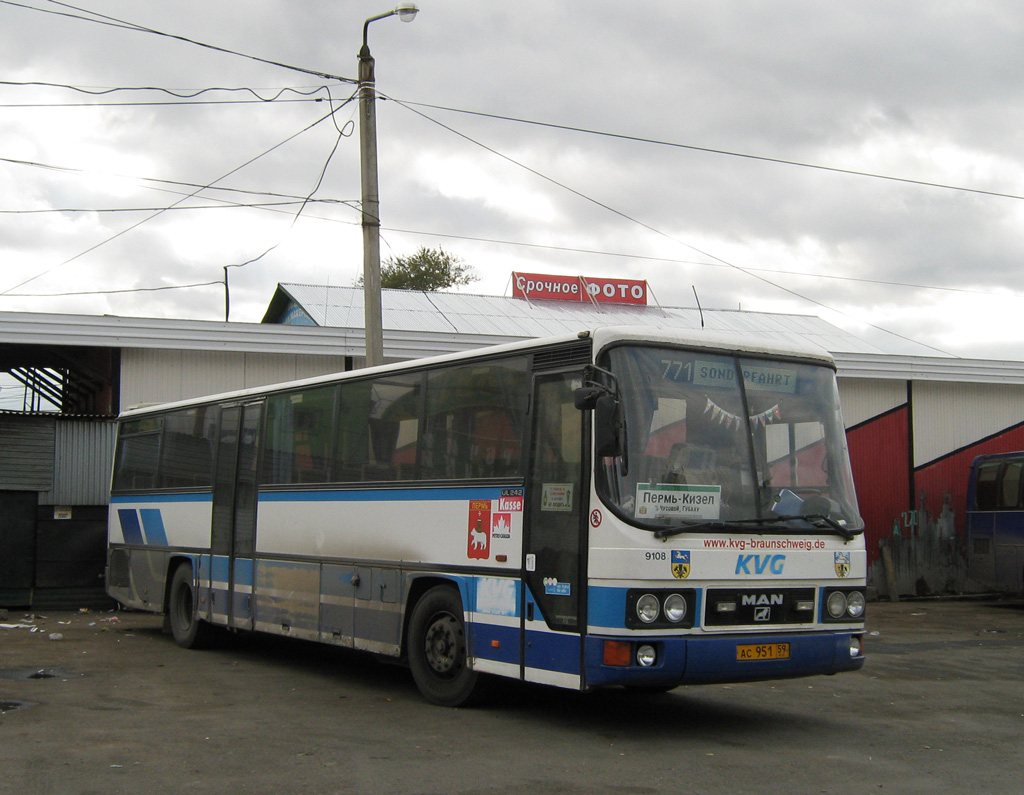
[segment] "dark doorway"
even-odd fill
[[[37,492],[0,491],[0,606],[16,607],[30,605],[32,601],[32,590],[35,578],[35,569]]]

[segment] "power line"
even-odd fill
[[[500,245],[505,245],[599,256],[604,256],[669,264],[717,267],[734,267],[727,263],[701,260],[686,260],[625,252],[615,252],[574,247],[532,243],[500,239],[388,227],[382,227],[382,231]],[[779,269],[751,267],[747,266],[746,270],[762,273],[767,273],[819,279],[825,279],[918,289],[993,296],[1008,295],[1015,295],[1024,297],[1024,293],[1005,290],[999,292],[977,289],[892,281]]]
[[[294,87],[277,88],[271,96],[263,96],[258,89],[247,87],[209,87],[187,91],[177,90],[154,86],[88,87],[44,81],[0,81],[0,86],[48,88],[63,89],[98,97],[123,92],[150,92],[163,93],[175,97],[177,101],[61,102],[1,103],[0,108],[46,108],[144,107],[211,106],[216,105],[267,104],[323,102],[331,99],[330,86],[320,85],[306,90]],[[252,99],[199,100],[195,98],[211,92],[242,93],[252,94]],[[297,98],[283,98],[287,93],[298,94]],[[327,97],[315,96],[326,91]]]
[[[0,209],[0,214],[18,215],[88,213],[119,213],[164,211],[169,212],[214,209],[264,209],[273,211],[298,204],[313,204],[356,206],[359,200],[303,197],[297,195],[211,185],[206,187],[210,190],[283,198],[275,202],[233,202],[223,199],[212,199],[219,204],[161,207],[100,208],[76,208],[70,207],[23,210]],[[591,255],[604,256],[670,264],[727,267],[731,266],[721,262],[661,257],[628,252],[618,252],[475,236],[383,226],[382,231],[423,236]],[[772,273],[781,275],[959,293],[994,296],[999,295],[1022,295],[1014,291],[995,291],[827,274],[747,266],[747,270],[760,273]],[[94,173],[72,168],[0,157],[0,161],[74,173]],[[143,181],[194,188],[202,186],[198,184],[133,175],[119,174],[115,176]],[[313,216],[318,220],[348,223],[337,219]]]
[[[177,206],[222,180],[236,173],[261,158],[289,142],[328,119],[332,120],[337,128],[334,115],[339,108],[334,108],[332,103],[332,108],[330,112],[277,144],[238,166],[230,170],[207,185],[199,187],[188,195],[183,197],[168,207],[162,208],[154,213],[71,257],[63,262],[24,280],[6,290],[0,291],[0,295],[5,295],[77,259],[124,235],[165,212]],[[353,100],[354,94],[340,106],[343,107]],[[336,150],[337,142],[331,154]],[[337,129],[342,136],[341,128]]]
[[[461,114],[590,135],[732,157],[822,171],[967,193],[1018,200],[1024,200],[1023,195],[973,188],[844,168],[739,152],[610,132],[593,130],[569,125],[523,119],[509,116],[423,103],[409,102],[380,95],[381,99],[394,101],[401,105],[421,107]]]
[[[53,293],[2,293],[13,297],[32,297],[36,298],[49,297],[63,297],[118,294],[156,292],[224,284],[220,280],[180,285],[169,285],[157,287],[146,287],[88,291],[77,291]]]
[[[209,87],[188,91],[180,91],[156,86],[86,87],[42,81],[0,81],[0,85],[19,87],[37,87],[60,88],[96,96],[101,96],[122,92],[153,92],[164,93],[182,99],[190,99],[212,92],[228,92],[249,93],[257,100],[264,103],[270,103],[278,100],[286,93],[294,93],[307,98],[324,91],[329,92],[329,87],[324,85],[314,87],[309,90],[287,87],[280,88],[273,96],[264,97],[255,89],[248,87]]]
[[[764,276],[717,256],[676,238],[652,225],[631,216],[624,212],[566,185],[463,133],[416,109],[401,101],[393,99],[402,107],[426,120],[512,164],[578,197],[612,213],[632,223],[722,264],[799,299],[854,320],[850,315],[821,301],[779,284]],[[950,356],[954,355],[935,346],[930,345],[869,322],[860,320],[870,327]]]
[[[848,169],[844,169],[724,150],[590,130],[562,125],[525,120],[507,116],[500,116],[418,103],[400,103],[410,111],[413,104],[448,111],[490,117],[507,121],[540,126],[645,143],[672,147],[793,166],[918,185],[1009,198],[1020,199],[1024,197],[1015,195],[960,187]],[[62,11],[41,8],[8,0],[0,0],[4,4],[56,15],[165,37],[224,53],[247,58],[261,62],[318,76],[353,83],[357,81],[325,73],[306,69],[258,57],[157,30],[54,0],[46,0],[54,5],[79,13],[74,14]],[[803,300],[810,302],[832,311],[838,311],[827,305],[757,274],[756,269],[746,269],[674,238],[655,227],[565,185],[489,147],[418,111],[412,111],[455,134],[520,167],[547,181],[631,222],[683,245],[705,256]],[[146,222],[148,218],[72,258],[73,260],[82,255]],[[171,208],[160,208],[151,218]],[[38,275],[16,286],[20,286],[43,274]],[[311,196],[302,204],[303,209]],[[326,162],[328,163],[333,155],[333,151]],[[333,121],[333,109],[330,115]],[[91,16],[80,16],[85,13]],[[302,212],[302,207],[296,217]]]
[[[359,201],[353,200],[305,197],[289,194],[193,183],[133,175],[116,174],[118,177],[162,184],[280,198],[284,201],[243,203],[216,199],[221,204],[181,206],[177,203],[169,207],[104,208],[56,208],[21,210],[0,210],[0,214],[25,215],[55,213],[102,213],[176,211],[188,210],[248,208],[269,210],[306,203],[356,205]],[[672,264],[683,264],[722,267],[733,267],[727,263],[702,260],[682,260],[677,258],[659,257],[627,252],[614,252],[567,246],[562,246],[408,229],[384,227],[384,231],[502,245],[516,246],[599,256],[606,256]],[[902,282],[856,277],[765,268],[747,267],[748,271],[830,280],[992,296],[1004,294],[986,290]],[[30,161],[0,157],[0,161],[50,170],[78,173],[94,173],[80,169]],[[337,220],[318,216],[318,220]],[[1020,295],[1011,291],[1010,295]],[[28,294],[15,293],[20,296]]]
[[[158,30],[55,0],[45,0],[53,5],[68,9],[77,13],[41,8],[12,0],[0,0],[0,4],[8,5],[42,13],[74,19],[82,21],[154,35],[190,44],[214,51],[247,59],[269,65],[319,77],[357,85],[357,80],[260,57]],[[81,16],[86,13],[91,16]]]
[[[267,104],[266,100],[248,99],[235,99],[231,100],[192,100],[170,101],[102,102],[58,103],[0,103],[0,108],[19,109],[91,108],[108,107],[118,108],[137,107],[191,107],[244,105],[256,105]],[[323,98],[315,97],[284,99],[273,100],[274,104],[317,103],[327,101]]]
[[[216,204],[163,207],[88,208],[73,208],[69,207],[40,209],[16,210],[0,209],[0,214],[5,215],[68,214],[90,213],[99,214],[107,214],[141,212],[172,211],[177,212],[199,210],[246,209],[265,209],[298,205],[306,203],[331,204],[355,204],[355,200],[298,198],[286,201],[245,203],[222,200]]]
[[[299,195],[249,189],[236,188],[211,184],[204,185],[199,183],[144,176],[117,173],[101,172],[73,167],[5,157],[0,156],[0,162],[60,172],[85,175],[93,174],[152,183],[193,189],[197,188],[207,191],[243,194],[253,196],[262,196],[272,198],[303,200],[305,197]],[[342,107],[350,101],[346,100]],[[344,203],[349,200],[340,200]]]
[[[225,322],[229,319],[228,267],[243,267],[261,259],[279,246],[284,238],[282,237],[278,242],[268,248],[258,255],[240,263],[236,263],[223,266],[224,274],[223,282],[219,281],[185,285],[167,286],[152,288],[135,288],[85,292],[38,294],[14,293],[10,291],[37,278],[40,274],[0,294],[24,297],[56,297],[73,295],[77,296],[88,295],[129,293],[136,292],[151,292],[174,289],[179,289],[223,284],[225,289]],[[289,231],[292,229],[305,208],[310,202],[314,201],[313,196],[322,184],[330,163],[336,153],[341,140],[346,134],[347,125],[339,128],[334,117],[335,110],[332,103],[332,110],[330,116],[338,134],[334,144],[323,165],[313,188],[302,200],[289,226]],[[174,204],[169,208],[160,208],[157,212],[141,222],[143,223],[156,215],[166,211],[197,194],[201,189],[190,194]],[[228,174],[227,176],[252,162],[254,158]],[[287,139],[284,143],[305,131],[305,130]],[[342,107],[353,99],[354,95],[342,105]],[[321,119],[306,129],[321,123]],[[269,152],[278,147],[274,146]]]

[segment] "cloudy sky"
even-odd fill
[[[811,1],[419,0],[421,12],[411,25],[391,18],[372,23],[368,37],[377,65],[382,257],[439,246],[465,260],[480,278],[467,291],[508,295],[511,271],[645,278],[662,305],[693,306],[695,288],[704,307],[815,314],[892,351],[1024,360],[1024,5],[1008,0]],[[391,9],[390,0],[149,0],[80,0],[81,5],[32,0],[0,2],[0,310],[224,320],[224,268],[229,268],[231,321],[259,322],[278,282],[351,285],[361,272],[359,146],[353,95],[363,20]]]

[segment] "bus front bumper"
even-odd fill
[[[784,634],[625,638],[593,635],[587,638],[585,651],[587,688],[619,685],[641,687],[667,687],[676,685],[756,681],[837,673],[859,669],[864,665],[863,630],[856,631]]]

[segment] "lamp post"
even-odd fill
[[[411,22],[418,12],[417,6],[411,3],[404,3],[389,12],[367,19],[364,24],[362,46],[359,53],[358,81],[359,93],[362,228],[364,258],[363,265],[366,365],[370,367],[383,364],[383,343],[380,268],[380,229],[376,132],[374,60],[370,53],[367,40],[369,23],[395,15],[403,22]]]

